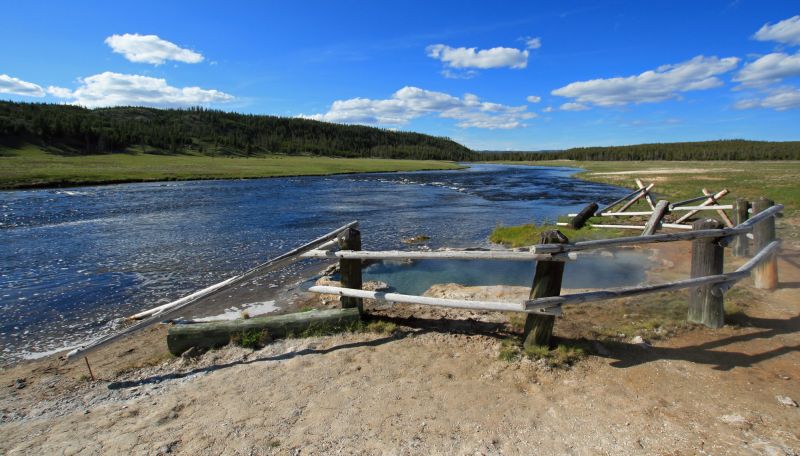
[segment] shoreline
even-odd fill
[[[242,453],[282,454],[300,449],[313,454],[339,449],[351,452],[391,452],[402,447],[411,453],[462,452],[466,449],[510,453],[543,451],[555,453],[602,448],[617,454],[674,451],[692,453],[711,448],[723,453],[741,451],[743,439],[760,449],[799,448],[800,435],[793,431],[798,409],[776,402],[776,396],[799,398],[797,352],[790,349],[798,339],[792,330],[797,290],[788,288],[765,294],[744,283],[736,300],[747,304],[735,321],[715,331],[687,324],[666,332],[643,327],[646,342],[636,342],[635,322],[646,322],[661,305],[628,298],[601,305],[571,305],[555,325],[558,344],[584,343],[596,348],[569,367],[549,367],[546,363],[523,358],[508,360],[500,358],[505,338],[519,336],[508,314],[403,305],[370,307],[370,312],[398,325],[391,333],[361,332],[278,340],[256,351],[232,345],[192,358],[164,356],[166,327],[162,324],[89,354],[96,381],[90,381],[83,359],[63,363],[53,356],[0,370],[0,381],[9,387],[0,390],[0,449],[8,453],[67,448],[79,452],[114,453],[152,452],[163,446],[178,454],[230,450],[232,440]],[[655,247],[663,264],[650,270],[661,280],[689,273],[684,244],[665,244]],[[527,439],[532,425],[545,436],[570,429],[568,439]],[[797,280],[800,269],[784,259],[780,263],[785,280]],[[625,325],[608,329],[626,334],[596,334],[604,325],[615,322]],[[481,289],[461,288],[452,293],[481,293]],[[666,430],[652,432],[654,419]],[[718,397],[736,397],[736,401],[720,401]],[[601,440],[613,431],[614,441]],[[527,293],[525,287],[506,293]]]
[[[61,189],[130,184],[139,183],[166,183],[183,182],[206,181],[224,181],[247,180],[305,177],[338,176],[352,174],[368,174],[391,173],[413,172],[426,171],[456,171],[465,169],[469,166],[462,166],[455,168],[424,168],[409,170],[388,170],[364,171],[296,174],[259,176],[235,177],[195,177],[168,179],[126,179],[71,182],[24,184],[20,186],[8,187],[0,184],[0,192],[24,190]]]
[[[114,154],[76,156],[62,156],[36,151],[22,151],[14,155],[0,155],[0,191],[29,190],[56,188],[70,188],[121,184],[221,180],[244,180],[286,177],[318,176],[447,170],[458,170],[467,167],[456,162],[440,160],[415,160],[375,158],[356,158],[298,155],[275,155],[256,157],[219,157],[188,155]]]

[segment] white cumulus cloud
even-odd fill
[[[115,35],[106,38],[105,43],[116,53],[122,54],[125,58],[132,62],[160,65],[169,60],[187,63],[198,63],[204,60],[203,55],[194,51],[180,47],[173,43],[162,39],[156,35],[122,34],[124,35]]]
[[[773,25],[767,23],[759,29],[753,36],[756,40],[763,41],[774,41],[791,45],[800,45],[800,15],[797,15],[781,21]]]
[[[36,84],[18,79],[5,74],[0,74],[0,93],[12,94],[16,95],[36,97],[41,97],[45,96],[45,92],[43,88]]]
[[[354,98],[334,101],[329,111],[323,114],[301,115],[302,117],[331,122],[379,125],[402,125],[416,118],[429,115],[456,120],[459,127],[465,128],[469,127],[491,129],[511,129],[525,126],[524,120],[536,117],[535,113],[527,112],[527,106],[511,106],[481,101],[476,95],[467,94],[460,98],[445,93],[425,90],[420,88],[407,86],[395,92],[389,99]]]
[[[541,101],[541,97],[540,96],[536,96],[533,95],[526,97],[526,99],[529,103],[538,103]]]
[[[194,87],[185,87],[181,88],[168,85],[165,79],[136,75],[105,72],[81,79],[81,85],[74,91],[58,87],[49,87],[48,92],[55,96],[69,100],[74,104],[88,107],[123,106],[175,107],[201,105],[226,102],[232,100],[233,96],[217,90]]]
[[[764,108],[780,111],[791,109],[800,109],[800,90],[793,87],[783,87],[771,91],[764,98],[753,98],[739,101],[735,105],[736,108],[741,109]]]
[[[427,47],[426,50],[428,56],[442,61],[445,65],[454,68],[476,68],[480,69],[501,68],[506,67],[514,69],[522,69],[526,68],[529,54],[528,50],[522,50],[514,48],[501,47],[497,47],[489,49],[479,50],[476,48],[467,48],[463,47],[455,48],[442,44],[435,44]]]
[[[579,103],[607,106],[656,102],[678,97],[681,92],[709,89],[723,85],[718,75],[731,71],[738,65],[739,59],[735,57],[724,58],[697,56],[692,59],[681,63],[661,66],[654,70],[646,71],[638,75],[574,82],[551,92],[554,95],[570,98]]]
[[[779,81],[785,78],[800,75],[800,52],[791,55],[780,53],[771,53],[763,56],[752,62],[746,64],[740,72],[735,76],[734,81],[739,82],[745,85],[761,85]]]

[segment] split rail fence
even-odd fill
[[[540,244],[511,250],[371,251],[361,250],[361,235],[357,221],[352,222],[238,275],[203,289],[177,300],[131,316],[136,323],[120,331],[72,351],[67,358],[73,358],[164,320],[164,316],[186,310],[204,299],[304,258],[336,259],[339,263],[341,286],[312,286],[310,292],[340,296],[342,308],[222,322],[175,324],[169,330],[167,345],[172,353],[179,354],[192,347],[208,348],[227,344],[232,337],[245,331],[261,331],[277,337],[321,325],[349,325],[364,316],[363,299],[403,303],[491,311],[527,313],[523,338],[525,345],[548,345],[556,316],[561,315],[563,305],[605,300],[671,290],[690,289],[688,320],[714,328],[724,325],[723,296],[732,285],[754,273],[757,288],[774,289],[777,285],[777,251],[780,242],[775,239],[775,218],[784,208],[763,197],[753,203],[737,200],[736,226],[713,219],[696,220],[687,231],[655,234],[649,231],[672,227],[659,221],[671,206],[662,200],[652,206],[651,221],[656,219],[653,214],[662,214],[643,235],[571,243],[561,232],[554,230],[542,233]],[[529,299],[518,302],[461,300],[362,290],[362,261],[378,259],[505,260],[537,262]],[[566,261],[580,261],[580,256],[589,250],[675,241],[692,241],[692,265],[690,279],[670,282],[561,295],[561,284]],[[595,214],[608,215],[608,209],[623,203],[622,213],[642,197],[652,203],[649,192],[653,186],[639,182],[640,189],[599,211],[595,202],[573,217],[587,219]],[[729,207],[716,204],[721,192],[717,192],[698,207],[685,206],[699,197],[672,205],[672,210],[688,209],[686,220],[701,210],[721,210]],[[723,269],[723,249],[731,244],[735,256],[749,256],[751,238],[753,246],[751,259],[734,271],[725,273]]]
[[[775,218],[784,208],[765,198],[752,202],[752,218],[746,210],[736,226],[725,226],[716,219],[704,218],[694,221],[690,231],[654,234],[570,243],[562,233],[556,230],[543,232],[540,244],[509,251],[446,250],[442,251],[361,251],[361,234],[356,225],[343,230],[337,238],[300,255],[307,258],[331,258],[339,260],[341,286],[312,286],[310,292],[340,296],[342,308],[357,308],[363,313],[363,299],[402,303],[491,311],[520,312],[527,314],[523,338],[525,345],[549,345],[555,316],[562,314],[562,305],[583,303],[690,288],[688,321],[719,329],[724,323],[723,297],[726,291],[735,283],[754,274],[756,288],[773,289],[777,286],[777,251],[781,242],[775,238]],[[519,302],[461,300],[362,290],[362,261],[375,259],[508,260],[537,262],[529,299]],[[691,240],[691,278],[669,282],[560,295],[565,262],[579,260],[582,253],[597,249]],[[751,237],[753,241],[753,257],[735,271],[723,272],[724,247],[735,245],[734,255],[747,256]],[[717,210],[719,205],[710,204],[701,208]],[[628,197],[637,197],[636,192]]]

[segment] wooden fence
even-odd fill
[[[689,230],[693,229],[692,225],[685,222],[702,211],[715,211],[726,226],[733,227],[734,223],[725,210],[735,210],[738,215],[742,209],[747,212],[749,208],[747,201],[742,199],[737,200],[736,205],[730,204],[720,204],[719,200],[729,194],[729,189],[723,189],[718,192],[712,192],[706,189],[702,189],[703,195],[673,203],[663,200],[655,201],[652,192],[656,184],[652,183],[646,185],[639,179],[635,179],[638,189],[607,205],[600,210],[597,203],[591,203],[585,207],[578,213],[568,214],[571,218],[570,222],[560,222],[556,225],[580,229],[592,218],[649,217],[645,225],[627,224],[591,223],[594,228],[607,228],[641,230],[643,235],[650,235],[662,228]],[[637,211],[628,211],[640,200],[644,201],[650,206],[650,210]],[[665,221],[668,215],[686,212],[671,222]],[[690,204],[703,201],[695,206]],[[611,210],[619,205],[619,209]]]
[[[341,286],[312,286],[310,292],[341,296],[343,308],[357,308],[363,313],[363,299],[413,304],[491,311],[523,312],[527,314],[523,338],[525,346],[549,344],[555,316],[561,315],[563,305],[591,302],[672,290],[690,289],[688,320],[717,329],[724,324],[723,298],[725,292],[737,282],[754,273],[756,288],[773,289],[777,286],[777,251],[780,243],[775,238],[775,218],[784,208],[763,197],[752,203],[753,215],[748,218],[748,211],[737,211],[737,225],[726,227],[716,219],[705,218],[695,221],[688,231],[645,235],[570,243],[562,233],[556,230],[544,232],[540,244],[509,251],[446,250],[442,251],[361,251],[361,232],[355,227],[349,227],[339,235],[338,240],[301,254],[308,258],[338,258],[340,263]],[[459,300],[362,290],[362,261],[366,259],[516,260],[537,262],[529,299],[519,302]],[[610,247],[632,246],[673,241],[692,241],[691,278],[671,282],[560,295],[565,261],[579,261],[581,252]],[[753,257],[738,269],[727,273],[723,271],[723,249],[734,244],[736,255],[747,255],[749,238],[753,239]],[[642,185],[638,195],[635,191],[629,198],[643,195],[648,186]],[[719,205],[711,204],[699,208],[717,210]],[[741,209],[743,203],[737,201],[737,207]],[[668,205],[658,202],[655,207]],[[687,206],[692,211],[698,208]]]
[[[354,221],[240,274],[172,302],[131,316],[137,322],[122,330],[70,352],[67,358],[74,358],[161,321],[174,312],[188,309],[201,300],[301,258],[338,258],[341,278],[341,287],[313,286],[309,291],[340,296],[342,309],[277,316],[268,316],[225,322],[175,324],[170,328],[167,340],[168,349],[177,356],[189,347],[207,348],[223,345],[236,335],[249,331],[260,331],[275,337],[325,324],[347,326],[364,314],[363,299],[478,310],[520,312],[527,314],[523,336],[526,346],[549,344],[555,317],[562,314],[562,305],[590,302],[669,290],[690,289],[688,320],[716,328],[724,324],[723,295],[734,283],[754,273],[757,288],[772,289],[777,285],[776,252],[780,244],[775,238],[775,217],[784,207],[762,198],[752,203],[738,199],[735,212],[737,225],[725,227],[715,219],[699,219],[686,231],[570,243],[557,229],[543,233],[540,244],[511,250],[373,251],[363,251],[358,223]],[[509,260],[538,262],[528,299],[520,302],[458,300],[362,290],[362,261],[376,259]],[[690,279],[666,283],[560,295],[565,262],[578,261],[584,252],[596,249],[674,241],[692,241],[692,266]],[[736,271],[723,273],[723,248],[732,244],[734,255],[743,256],[750,254],[750,238],[754,256]],[[606,208],[625,202],[624,209],[632,205],[631,201],[643,198],[651,204],[649,192],[652,186],[639,182],[640,189]],[[652,214],[669,211],[669,205],[660,201],[653,204]],[[585,217],[595,216],[597,205],[593,203],[583,211]],[[720,209],[715,197],[712,203],[699,207],[712,210]],[[686,206],[694,199],[673,207],[695,211],[698,207]],[[670,227],[666,223],[653,223],[654,229]]]

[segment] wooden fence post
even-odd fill
[[[548,261],[541,261],[537,263],[531,292],[530,299],[560,295],[563,273],[565,266],[564,262]],[[528,313],[526,320],[523,335],[523,347],[544,346],[549,346],[555,320],[555,315],[539,315]],[[545,244],[562,244],[570,242],[559,230],[541,232],[540,243]]]
[[[771,257],[755,267],[754,272],[755,288],[762,289],[772,290],[777,288],[778,279],[777,262],[777,255],[772,253]],[[762,249],[775,239],[775,217],[769,217],[755,225],[753,232],[754,238],[754,254],[756,254]],[[774,201],[762,197],[752,203],[753,215],[765,210],[774,205]]]
[[[724,325],[723,293],[714,291],[714,285],[706,285],[690,288],[688,316],[688,322],[699,323],[711,328],[718,328]],[[723,263],[724,249],[720,244],[718,238],[703,238],[692,241],[691,278],[723,274]],[[692,226],[694,230],[711,229],[718,229],[722,227],[721,223],[714,219],[702,219],[694,222]]]
[[[651,209],[655,209],[655,206],[656,202],[653,197],[650,193],[648,189],[646,192],[645,190],[645,197],[648,204],[650,205]],[[639,188],[646,188],[646,187],[641,179],[636,178],[635,181],[637,184]]]
[[[735,202],[734,212],[735,224],[738,225],[746,221],[749,217],[748,210],[750,207],[750,203],[744,198],[737,198]],[[745,257],[749,255],[749,240],[746,233],[740,235],[735,237],[732,246],[732,252],[733,256],[741,257]]]
[[[340,259],[339,264],[341,284],[344,288],[362,289],[362,259]],[[361,242],[360,231],[354,228],[348,228],[339,235],[339,246],[340,250],[348,250],[357,251],[361,250]],[[342,308],[350,308],[357,307],[360,314],[363,314],[363,300],[360,298],[346,297],[340,297]]]
[[[579,229],[583,227],[588,219],[594,216],[599,207],[597,203],[593,202],[584,207],[570,222],[570,227],[574,229]]]
[[[645,226],[645,228],[642,234],[643,236],[655,234],[656,230],[659,228],[661,221],[664,217],[669,211],[669,202],[665,200],[659,200],[656,205],[654,210]]]

